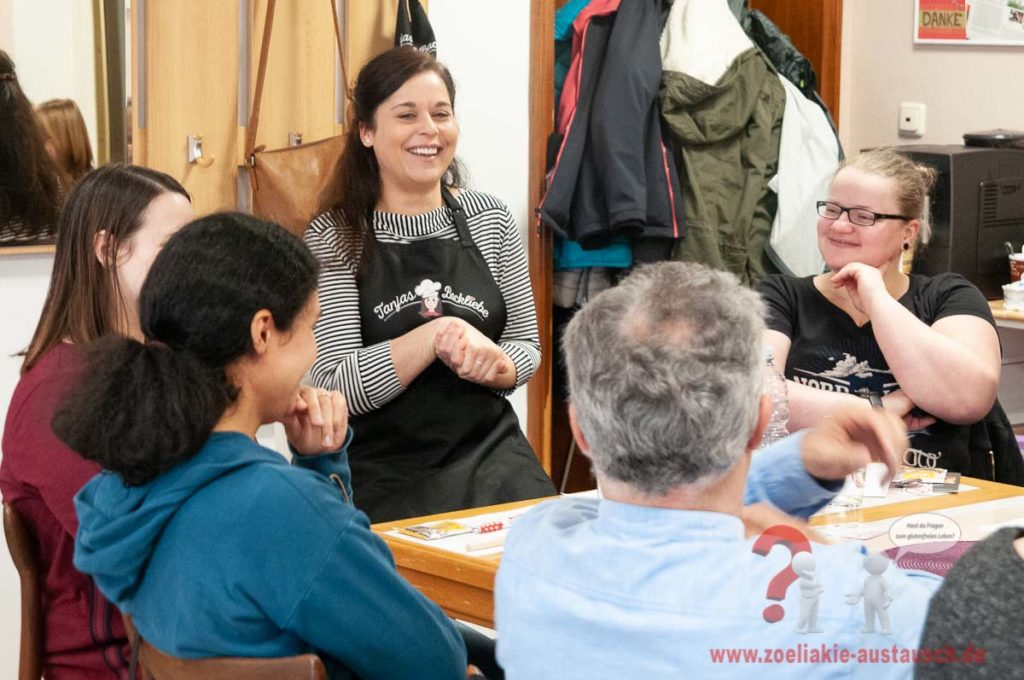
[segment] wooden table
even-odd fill
[[[382,537],[392,550],[400,573],[419,590],[453,617],[493,628],[493,600],[494,582],[501,556],[497,555],[478,557],[464,556],[386,534],[390,529],[443,519],[456,519],[532,506],[547,499],[530,500],[373,525],[372,529]]]
[[[393,528],[441,519],[455,519],[510,510],[535,505],[539,500],[520,502],[373,525],[373,529],[387,542],[393,553],[400,573],[425,595],[440,606],[452,617],[493,628],[493,599],[494,581],[501,555],[481,557],[464,556],[385,534]],[[889,505],[854,510],[812,518],[810,522],[814,526],[842,522],[868,522],[924,512],[940,512],[944,509],[969,506],[989,501],[1024,495],[1024,488],[963,477],[962,483],[980,488],[959,494],[942,494]],[[959,521],[963,529],[962,540],[977,540],[981,537],[978,531],[981,526],[1012,518],[999,514],[980,513],[969,522]],[[883,550],[892,546],[887,536],[881,536],[865,543],[872,550]]]
[[[1024,497],[1024,488],[1010,485],[963,477],[961,483],[979,488],[957,494],[938,494],[904,502],[812,517],[809,524],[816,526],[848,522],[871,522],[879,520],[894,519],[917,513],[936,512],[958,508],[965,511],[974,506],[990,501],[1016,497]],[[981,527],[1008,520],[1020,518],[1024,510],[995,510],[981,507],[977,513],[958,512],[956,520],[963,532],[960,540],[969,541],[981,540],[985,535]],[[888,536],[884,535],[864,542],[869,550],[880,551],[894,547]]]
[[[990,300],[989,305],[993,315],[999,325],[1012,328],[1024,328],[1024,312],[1013,310],[1006,310],[1004,306],[1004,301],[1001,299],[997,300]]]

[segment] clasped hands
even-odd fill
[[[434,338],[434,352],[437,358],[461,378],[486,386],[495,387],[497,382],[514,384],[514,366],[508,357],[499,346],[470,324],[456,317],[444,317],[435,322],[438,326]]]
[[[882,399],[886,410],[893,412],[902,418],[908,430],[912,432],[923,430],[936,422],[936,418],[925,413],[919,409],[904,391],[900,389],[885,395]]]
[[[290,411],[281,421],[284,426],[289,444],[300,455],[315,455],[336,451],[345,443],[348,430],[348,412],[346,399],[339,391],[330,391],[307,385],[301,385],[293,397]]]

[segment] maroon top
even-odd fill
[[[72,499],[82,486],[100,470],[99,466],[82,458],[59,441],[51,430],[51,419],[67,387],[82,368],[81,358],[73,345],[61,343],[45,353],[31,370],[22,376],[15,390],[8,410],[2,443],[3,458],[0,462],[0,489],[4,501],[15,508],[38,539],[40,563],[43,569],[42,592],[44,616],[44,675],[48,680],[118,678],[126,676],[129,649],[120,614],[102,595],[89,577],[76,571],[72,561],[78,521]]]

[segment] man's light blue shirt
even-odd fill
[[[795,632],[800,613],[800,581],[791,583],[784,601],[785,617],[774,625],[765,621],[761,612],[774,601],[765,598],[770,581],[790,564],[791,552],[780,545],[763,557],[753,553],[738,517],[717,513],[663,509],[595,499],[567,498],[542,504],[517,521],[510,533],[496,583],[496,619],[499,660],[510,680],[550,678],[796,678],[910,678],[912,664],[838,662],[839,649],[881,658],[882,650],[917,647],[930,597],[941,581],[935,576],[889,568],[885,574],[894,596],[888,611],[892,621],[892,634],[864,634],[864,605],[847,605],[846,595],[860,590],[867,576],[859,545],[813,545],[817,578],[824,590],[820,597],[818,621],[823,633],[802,635]],[[753,455],[746,502],[769,501],[788,512],[806,515],[826,503],[835,491],[806,474],[799,455],[800,437],[792,437]],[[729,650],[752,650],[758,653],[808,659],[829,651],[837,660],[820,663],[729,663]]]

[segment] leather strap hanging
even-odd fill
[[[276,0],[268,0],[252,108],[246,134],[246,154],[252,198],[252,211],[254,215],[277,223],[300,236],[317,211],[320,194],[329,182],[344,146],[344,135],[339,135],[310,143],[266,151],[265,145],[255,146],[276,4]],[[332,17],[341,69],[344,97],[347,102],[350,94],[340,27],[338,22],[336,0],[331,0]]]

